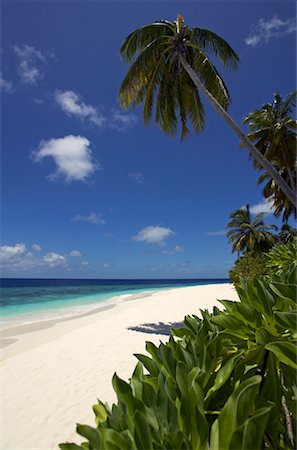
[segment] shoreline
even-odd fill
[[[2,371],[3,423],[3,449],[57,449],[58,443],[68,441],[81,442],[75,432],[76,422],[94,425],[92,406],[99,399],[110,404],[116,400],[111,381],[113,373],[126,380],[131,376],[137,361],[133,354],[138,353],[145,353],[145,341],[150,341],[156,344],[167,341],[170,326],[176,326],[184,320],[184,316],[191,314],[199,315],[199,309],[212,309],[214,305],[223,308],[216,298],[235,300],[239,297],[231,283],[223,284],[190,286],[159,291],[145,297],[117,303],[114,307],[85,316],[55,323],[48,327],[10,335],[10,345],[2,349],[3,363]]]

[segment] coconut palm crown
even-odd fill
[[[250,131],[248,137],[255,145],[265,158],[270,161],[288,185],[294,190],[296,190],[296,152],[297,136],[296,134],[297,122],[293,117],[293,112],[296,105],[296,91],[290,94],[284,99],[278,94],[274,94],[274,102],[263,105],[260,109],[256,110],[245,117],[244,122],[249,124]],[[283,213],[283,220],[287,221],[291,214],[296,216],[296,210],[293,205],[283,193],[268,172],[266,171],[258,176],[258,184],[264,183],[263,192],[265,198],[270,198],[273,202],[273,207],[276,217]],[[254,167],[257,169],[262,169],[261,165],[253,158]]]
[[[236,68],[239,58],[227,42],[216,34],[206,29],[198,28],[191,28],[184,26],[182,16],[178,16],[177,22],[161,20],[137,29],[127,36],[122,45],[120,52],[125,62],[132,64],[120,87],[120,100],[123,107],[127,108],[131,105],[137,105],[144,102],[143,116],[144,122],[148,122],[152,119],[153,108],[155,103],[155,119],[163,131],[171,135],[175,134],[178,128],[179,120],[181,124],[181,140],[189,133],[188,122],[190,122],[194,130],[199,133],[203,130],[205,121],[205,111],[197,88],[182,65],[179,57],[183,54],[189,63],[200,76],[207,90],[213,95],[223,108],[227,109],[230,102],[230,96],[227,88],[222,78],[210,60],[209,55],[217,57],[224,66]]]
[[[251,216],[249,205],[246,206],[231,213],[230,217],[230,221],[226,227],[229,230],[226,235],[229,239],[229,241],[232,245],[232,253],[235,252],[242,253],[246,251],[253,251],[253,252],[269,250],[276,242],[276,236],[269,231],[278,229],[275,225],[266,225],[263,219],[264,213],[257,214],[253,220]]]
[[[183,18],[180,14],[175,22],[161,20],[137,29],[126,37],[121,47],[120,52],[123,59],[130,67],[121,85],[119,95],[121,104],[125,108],[143,103],[143,118],[146,123],[151,120],[155,104],[155,119],[163,131],[172,135],[176,133],[180,121],[181,125],[181,140],[189,133],[188,122],[196,132],[200,132],[204,129],[205,117],[205,111],[200,97],[201,93],[235,133],[246,145],[249,151],[259,163],[271,176],[292,204],[296,206],[296,191],[289,186],[275,168],[252,143],[226,111],[230,102],[230,96],[224,81],[211,61],[209,56],[215,56],[225,67],[236,68],[239,60],[238,56],[228,43],[218,35],[207,29],[185,26]]]

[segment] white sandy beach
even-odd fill
[[[98,399],[112,403],[116,398],[111,385],[111,379],[115,370],[121,378],[128,380],[137,361],[132,353],[145,353],[145,341],[151,341],[157,344],[168,339],[168,335],[160,333],[163,325],[182,321],[185,315],[198,313],[199,308],[211,310],[214,305],[221,307],[216,298],[237,300],[236,290],[229,284],[194,286],[157,292],[147,297],[121,303],[112,308],[90,315],[67,321],[45,324],[15,328],[4,332],[2,356],[2,434],[1,450],[44,449],[58,449],[58,443],[68,441],[81,442],[80,438],[75,432],[76,422],[94,425],[92,406]],[[149,332],[133,329],[142,327],[146,324],[151,324]]]

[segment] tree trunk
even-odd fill
[[[249,151],[262,167],[267,170],[267,171],[271,177],[283,192],[290,201],[296,208],[297,204],[296,191],[292,190],[277,171],[263,156],[259,151],[249,140],[243,132],[228,114],[211,94],[204,86],[195,72],[186,60],[184,56],[180,56],[180,60],[184,68],[196,86],[203,94],[206,98],[212,105],[217,112],[224,118],[227,123],[233,130],[236,133],[240,140],[244,142]]]

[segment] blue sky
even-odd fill
[[[274,91],[285,96],[295,89],[295,62],[296,46],[295,1],[227,2],[223,1],[105,2],[15,2],[2,2],[1,77],[2,134],[2,207],[0,259],[3,277],[125,278],[226,277],[235,259],[223,231],[231,212],[247,203],[255,207],[263,202],[260,187],[256,184],[257,175],[248,159],[246,150],[240,149],[238,141],[226,124],[206,105],[206,127],[202,135],[193,134],[181,144],[178,136],[172,138],[163,134],[154,123],[149,126],[142,124],[141,109],[122,111],[117,99],[120,83],[127,69],[119,55],[120,44],[128,33],[142,25],[161,19],[175,20],[177,14],[183,14],[188,25],[211,29],[228,41],[241,58],[237,72],[228,71],[217,65],[231,93],[232,103],[229,112],[238,123],[251,111],[272,100]],[[267,214],[266,222],[281,225],[271,214]]]

